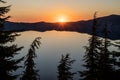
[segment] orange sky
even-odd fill
[[[77,21],[82,20],[91,19],[95,11],[98,11],[98,15],[96,16],[104,16],[112,14],[120,14],[120,4],[119,6],[120,0],[4,0],[8,3],[4,5],[12,5],[10,12],[7,14],[12,16],[9,20],[9,21],[20,22],[37,22],[41,21],[50,22],[55,22],[59,21],[58,18],[58,17],[62,16],[66,18],[67,21]]]

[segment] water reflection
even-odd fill
[[[0,32],[0,76],[1,74],[0,79],[3,80],[12,80],[16,79],[27,80],[27,79],[32,80],[40,80],[38,79],[45,80],[70,80],[77,80],[79,79],[79,75],[77,74],[71,73],[81,71],[80,75],[85,75],[80,77],[80,80],[91,80],[90,78],[92,78],[92,80],[96,80],[96,79],[101,80],[107,80],[105,79],[114,80],[118,80],[120,79],[119,74],[120,76],[120,64],[119,45],[120,47],[119,41],[107,41],[108,48],[107,53],[109,52],[109,55],[106,55],[104,51],[106,51],[104,46],[105,44],[105,39],[101,38],[99,42],[103,44],[96,44],[97,48],[99,48],[98,55],[95,55],[94,59],[95,63],[95,65],[93,66],[89,66],[92,61],[92,59],[87,60],[86,58],[83,59],[87,61],[86,62],[82,62],[83,56],[86,54],[84,49],[83,46],[89,45],[87,44],[90,36],[85,34],[81,34],[72,32],[59,32],[55,31],[45,32],[40,32],[28,31],[26,32],[21,32],[21,36],[13,32]],[[20,79],[19,74],[15,73],[15,75],[11,74],[20,68],[21,65],[22,66],[24,66],[21,72],[19,73],[23,73]],[[41,39],[42,45],[39,41],[39,39],[37,39],[38,42],[34,42],[34,38],[38,37],[36,36],[40,36],[43,38]],[[65,71],[64,67],[65,67],[63,63],[67,61],[68,62],[68,66]],[[70,56],[65,54],[61,57],[61,53],[71,53]],[[18,53],[21,53],[19,57],[20,58],[14,56],[19,54]],[[65,76],[64,72],[68,72],[67,77]],[[92,74],[92,69],[95,69],[94,74]],[[91,55],[86,55],[87,59]],[[19,62],[24,61],[24,65]],[[64,74],[64,79],[60,76]],[[90,46],[86,46],[86,51],[89,47]],[[90,68],[86,70],[86,66]],[[82,65],[87,63],[87,65],[83,66]],[[39,48],[38,44],[42,46]],[[24,46],[24,48],[22,47],[17,47],[20,46]],[[29,36],[30,32],[32,35]],[[108,57],[105,56],[109,56],[109,60]],[[74,58],[76,61],[74,62]],[[73,65],[72,63],[73,61],[74,63]],[[101,48],[102,50],[100,53]],[[109,47],[113,46],[112,47],[112,48]],[[20,63],[19,67],[18,65]],[[19,44],[14,44],[17,43]],[[30,47],[28,46],[31,45]]]
[[[28,52],[30,43],[32,43],[31,41],[38,36],[40,36],[42,37],[41,42],[42,43],[40,48],[36,50],[37,57],[35,58],[34,59],[34,60],[36,64],[36,68],[41,71],[39,72],[38,72],[40,76],[40,79],[43,80],[57,80],[57,75],[58,77],[57,71],[58,73],[57,68],[57,67],[59,64],[59,60],[62,60],[60,59],[62,54],[65,55],[67,55],[64,53],[70,53],[70,56],[71,58],[76,60],[74,64],[72,65],[71,66],[72,69],[69,71],[73,72],[77,72],[77,71],[82,69],[83,67],[79,66],[83,64],[82,58],[84,54],[84,52],[83,45],[84,47],[87,43],[87,39],[89,38],[89,35],[85,34],[81,34],[74,32],[60,32],[56,31],[42,32],[30,31],[26,31],[28,32],[21,32],[21,35],[23,36],[20,36],[17,38],[15,43],[20,43],[18,44],[22,46],[25,45],[24,49],[20,52],[23,53],[21,56],[26,56]],[[79,74],[78,76],[77,74],[73,76],[73,78],[74,80],[78,80],[79,76]],[[26,36],[27,38],[27,39],[25,38]],[[32,35],[29,35],[30,34]]]

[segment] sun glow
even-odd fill
[[[63,22],[61,23],[66,22],[67,22],[67,21],[66,17],[62,16],[58,17],[58,22]]]

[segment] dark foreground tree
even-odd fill
[[[16,79],[18,75],[14,75],[11,73],[15,71],[21,66],[18,66],[18,62],[19,64],[23,59],[24,58],[16,59],[13,57],[18,54],[18,50],[19,51],[24,47],[18,47],[17,44],[11,44],[13,41],[14,43],[14,41],[18,35],[18,34],[11,32],[7,32],[3,31],[4,27],[4,23],[5,21],[8,17],[3,16],[9,11],[9,7],[11,6],[6,6],[8,7],[0,7],[0,80],[14,80]],[[4,1],[0,0],[0,2],[5,3]],[[6,44],[10,43],[9,44],[9,45]]]
[[[22,80],[40,80],[40,78],[37,72],[39,71],[37,70],[35,70],[35,66],[36,68],[35,64],[34,59],[36,56],[35,49],[38,49],[41,43],[40,40],[42,38],[38,37],[32,42],[32,43],[29,50],[27,56],[26,54],[26,59],[24,64],[25,66],[25,70],[23,75],[21,79]]]
[[[113,42],[115,43],[111,44],[118,49],[114,51],[112,51],[112,59],[113,63],[114,75],[113,73],[114,77],[114,80],[120,80],[120,40],[116,41]]]
[[[5,14],[9,12],[10,8],[10,6],[1,7],[0,5],[0,30],[3,29],[3,25],[6,19],[7,19],[11,16],[7,16],[6,18]],[[1,0],[0,1],[0,3],[7,3],[5,1]]]
[[[94,16],[92,30],[92,35],[90,39],[89,40],[89,46],[85,47],[86,48],[86,52],[84,57],[84,61],[85,61],[84,67],[86,67],[86,70],[81,72],[80,73],[81,78],[82,76],[82,80],[97,80],[98,66],[98,62],[100,50],[102,40],[97,36],[96,37],[97,33],[97,29],[96,31],[97,27],[96,14],[95,12]]]
[[[112,62],[112,58],[110,57],[111,55],[111,51],[109,51],[109,47],[111,46],[111,41],[107,38],[109,38],[108,32],[109,34],[108,28],[106,27],[108,27],[107,23],[105,23],[105,27],[103,33],[104,37],[102,43],[101,42],[102,46],[100,48],[101,50],[99,54],[98,63],[98,71],[97,76],[98,74],[98,80],[113,80],[114,78],[113,73]]]
[[[58,80],[73,80],[73,78],[74,74],[75,74],[77,73],[72,73],[70,70],[72,69],[72,66],[71,66],[74,62],[76,60],[71,60],[71,57],[70,59],[69,54],[64,55],[66,56],[62,55],[61,59],[59,63],[60,63],[58,66]]]
[[[20,66],[16,65],[19,63],[21,63],[19,62],[23,60],[23,58],[18,59],[14,59],[14,56],[18,54],[18,50],[19,51],[23,48],[21,47],[18,48],[17,45],[5,46],[5,44],[1,44],[0,42],[0,79],[3,80],[14,80],[19,76],[17,75],[12,75],[12,72],[16,71]]]
[[[116,70],[115,69],[116,65],[118,69],[119,63],[118,59],[120,58],[120,57],[118,53],[119,52],[113,51],[115,52],[112,52],[108,49],[112,46],[111,42],[112,41],[108,39],[109,37],[108,33],[109,33],[107,26],[107,24],[105,24],[105,27],[103,32],[104,38],[101,38],[95,35],[97,35],[97,24],[96,17],[94,16],[92,34],[92,36],[89,41],[89,45],[90,46],[86,47],[86,53],[84,59],[85,63],[84,67],[85,66],[87,70],[80,72],[80,74],[82,78],[81,80],[119,80],[120,78],[116,75],[120,75],[119,74],[118,70],[120,69]],[[118,58],[115,58],[116,57]]]

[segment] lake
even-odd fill
[[[28,49],[30,48],[30,45],[35,38],[37,37],[41,37],[41,44],[40,48],[36,50],[37,57],[35,58],[36,68],[38,70],[39,70],[40,79],[43,80],[57,80],[57,76],[58,76],[57,72],[57,67],[61,58],[61,55],[69,53],[71,58],[77,60],[73,63],[71,72],[76,72],[81,71],[85,68],[82,67],[83,63],[83,57],[85,53],[84,45],[85,46],[89,45],[88,44],[88,40],[90,37],[90,35],[74,32],[60,31],[56,31],[52,30],[54,31],[39,32],[35,31],[30,31],[20,32],[18,33],[22,35],[20,36],[18,36],[15,41],[14,43],[19,45],[17,46],[24,46],[24,47],[20,52],[20,54],[15,57],[18,58],[24,56],[28,53]],[[19,69],[18,68],[17,73],[22,74],[24,69]],[[79,74],[77,74],[74,76],[74,80],[78,80],[79,78]],[[19,65],[23,65],[23,61],[22,63]]]

